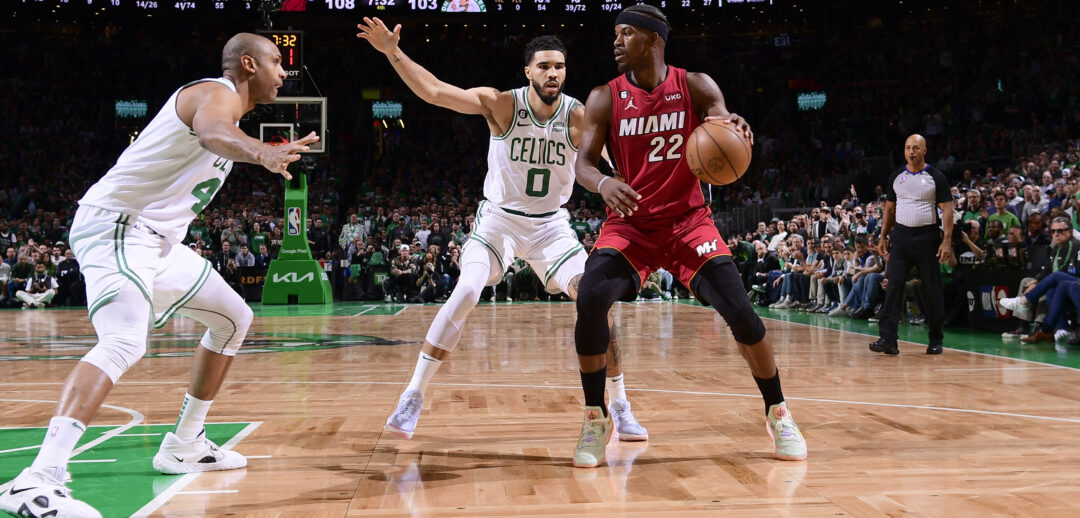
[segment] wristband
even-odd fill
[[[597,193],[600,193],[600,189],[605,180],[607,180],[611,178],[607,176],[603,176],[605,177],[597,184]]]

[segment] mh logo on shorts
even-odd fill
[[[696,247],[698,257],[711,253],[718,251],[717,243],[717,239],[712,239],[714,240],[704,242]]]
[[[301,209],[298,207],[289,207],[288,211],[287,232],[288,235],[299,235],[301,227]]]

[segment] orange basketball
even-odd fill
[[[686,161],[690,169],[700,180],[715,185],[727,185],[735,182],[745,174],[751,161],[752,154],[750,142],[742,136],[735,126],[725,121],[711,120],[703,123],[692,132],[686,147]]]

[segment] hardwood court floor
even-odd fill
[[[574,309],[570,304],[481,304],[472,315],[460,345],[434,379],[415,437],[407,442],[382,433],[382,425],[408,379],[435,306],[336,306],[324,312],[283,308],[260,308],[248,340],[210,414],[210,436],[252,457],[246,470],[181,477],[158,476],[149,465],[162,433],[171,429],[186,387],[191,349],[203,329],[191,320],[176,319],[154,335],[150,354],[122,379],[107,400],[87,439],[99,441],[74,458],[75,495],[107,510],[104,515],[310,517],[409,516],[893,516],[1078,516],[1080,503],[1080,370],[948,349],[940,356],[925,356],[923,346],[902,343],[898,358],[868,353],[866,335],[767,319],[789,404],[810,446],[806,462],[773,461],[760,396],[721,319],[709,309],[671,302],[617,305],[630,399],[651,437],[649,443],[612,443],[606,467],[574,469],[569,460],[580,429],[582,398],[572,345]],[[62,379],[95,339],[84,310],[0,311],[0,364],[6,374],[0,387],[0,478],[7,480],[32,459],[43,430],[10,430],[46,424]]]

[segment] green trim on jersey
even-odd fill
[[[113,298],[119,293],[119,289],[115,289],[103,294],[90,304],[88,309],[89,317],[88,317],[91,321],[94,315],[102,306]]]
[[[577,252],[585,250],[584,249],[583,245],[579,244],[573,248],[572,248],[561,257],[546,274],[544,281],[545,287],[565,262],[574,256]]]
[[[499,264],[502,271],[506,271],[506,267],[504,264],[500,253],[489,243],[481,237],[474,233],[469,235],[469,240],[473,240],[483,245],[489,249],[495,257]]]
[[[210,263],[204,259],[204,263],[203,268],[198,278],[191,288],[183,295],[179,298],[158,318],[154,321],[154,329],[159,328],[164,326],[172,315],[176,311],[190,300],[205,284],[209,277],[210,267]]]
[[[542,124],[538,121],[532,110],[527,97],[528,86],[522,88],[522,93],[527,111],[534,125],[540,128],[546,128],[554,120],[558,119],[558,115],[562,109],[566,95],[560,92],[559,100],[559,104],[548,121]]]
[[[127,225],[130,221],[130,215],[122,214],[117,219],[113,237],[114,245],[114,254],[119,272],[130,279],[139,289],[143,294],[146,299],[152,303],[152,297],[149,291],[128,264],[124,248],[124,244]]]
[[[498,136],[492,135],[491,138],[493,140],[503,140],[507,138],[511,134],[516,123],[518,110],[517,105],[517,100],[516,96],[512,92],[512,97],[514,104],[514,108],[512,112],[512,116],[509,122],[508,126],[506,130],[502,135]]]

